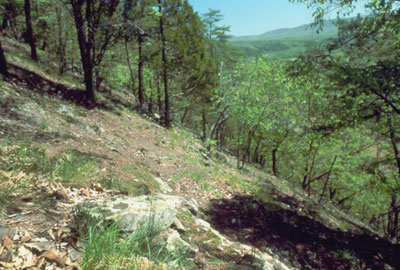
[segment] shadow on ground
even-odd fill
[[[82,89],[73,88],[63,83],[50,80],[34,72],[25,69],[11,63],[9,63],[11,75],[11,78],[20,82],[26,83],[33,92],[55,96],[61,99],[80,105],[84,106],[90,109],[95,107],[101,109],[115,112],[114,108],[110,106],[103,102],[97,102],[97,104],[90,104],[86,103],[85,91]],[[129,102],[115,98],[110,95],[108,98],[110,102],[116,106],[120,106],[126,108],[133,107]]]
[[[288,264],[303,269],[327,269],[331,270],[350,269],[389,269],[388,265],[400,270],[400,246],[391,244],[388,240],[364,234],[359,235],[351,233],[333,230],[310,218],[299,214],[295,211],[284,209],[272,203],[265,203],[250,196],[238,195],[231,199],[212,200],[206,212],[212,225],[225,234],[241,242],[253,245],[264,251],[270,250]]]

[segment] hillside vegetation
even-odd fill
[[[254,36],[245,36],[233,37],[231,40],[232,44],[242,53],[247,57],[259,57],[265,54],[270,60],[289,59],[295,58],[306,51],[309,47],[314,46],[320,43],[327,43],[328,39],[337,37],[338,29],[335,21],[331,20],[325,22],[324,27],[317,33],[318,28],[309,24],[291,28],[278,29]]]
[[[73,0],[59,4],[54,1],[9,0],[0,3],[0,12],[3,17],[0,41],[1,106],[0,117],[0,240],[0,267],[17,268],[151,269],[399,269],[400,213],[400,151],[398,147],[400,126],[399,69],[400,56],[399,9],[395,1],[367,1],[372,16],[341,22],[336,37],[308,49],[289,62],[281,55],[276,61],[267,55],[248,57],[229,42],[228,27],[219,25],[223,16],[216,9],[199,16],[186,0],[107,1]],[[138,233],[126,237],[123,221],[118,219],[92,220],[80,217],[77,210],[84,205],[98,209],[103,217],[109,212],[95,205],[102,202],[119,211],[145,205],[155,218],[172,216],[162,233],[137,227]],[[315,7],[316,24],[320,24],[324,16],[336,4],[326,0],[295,0]],[[171,198],[177,208],[157,215],[151,209],[151,204],[161,198]],[[337,7],[338,14],[347,14],[357,1],[349,0]],[[262,48],[281,53],[270,39]],[[270,33],[265,37],[289,35],[289,30]],[[290,42],[298,42],[283,38],[291,55]],[[131,257],[124,258],[130,249],[135,250]]]

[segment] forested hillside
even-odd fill
[[[315,26],[325,30],[316,38],[304,35],[303,27],[230,41],[229,27],[221,24],[223,16],[217,9],[199,15],[186,0],[75,0],[61,1],[39,0],[0,0],[1,31],[0,36],[1,111],[0,134],[0,214],[9,213],[18,192],[32,189],[38,192],[44,180],[53,187],[58,180],[72,189],[75,177],[90,186],[95,179],[125,195],[151,194],[156,188],[152,174],[159,169],[178,194],[187,194],[201,201],[202,216],[233,240],[276,253],[279,259],[294,269],[398,269],[400,264],[396,254],[400,240],[400,134],[400,8],[397,0],[368,0],[365,5],[373,16],[359,17],[339,22],[337,29],[331,22],[323,24],[324,16],[333,10],[340,15],[349,14],[358,0],[290,0],[314,7]],[[188,220],[182,217],[195,234],[184,240],[198,239],[201,257],[189,262],[186,269],[252,269],[248,257],[223,253],[207,245],[216,239],[211,235],[205,243]],[[34,177],[41,184],[27,184],[20,190],[14,187],[19,180],[38,172],[40,176]],[[59,143],[66,141],[75,150],[59,154]],[[192,149],[190,137],[200,139],[202,146],[196,145],[195,156],[188,155]],[[210,158],[211,154],[231,166],[217,167]],[[0,246],[0,262],[10,258],[1,257],[3,250],[13,250],[4,240]],[[117,163],[130,158],[136,162],[134,168]],[[76,106],[73,114],[55,99]],[[51,152],[42,149],[49,142],[55,145]],[[27,147],[24,140],[35,140],[36,145]],[[121,183],[122,179],[129,182],[134,191]],[[241,268],[233,268],[229,260],[236,262]],[[34,126],[42,132],[28,132]],[[12,121],[24,121],[20,127]],[[224,175],[225,169],[236,173]],[[101,168],[99,160],[108,165]],[[31,97],[33,105],[25,101]],[[282,201],[287,208],[279,208]]]
[[[336,20],[329,20],[324,23],[324,27],[321,29],[312,24],[308,24],[292,28],[286,28],[270,31],[260,35],[233,37],[231,40],[232,44],[245,56],[251,58],[255,58],[267,55],[269,60],[282,60],[295,58],[306,51],[310,47],[317,45],[319,43],[326,43],[331,38],[336,38],[338,31]]]

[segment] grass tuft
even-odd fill
[[[134,233],[126,237],[122,232],[118,225],[114,223],[110,227],[94,226],[89,227],[88,236],[85,247],[82,263],[82,270],[118,270],[122,269],[131,270],[166,270],[170,268],[166,265],[171,263],[171,256],[166,252],[164,246],[155,248],[151,244],[153,237],[146,228],[141,228]],[[174,269],[181,269],[187,263],[183,257],[173,261]]]

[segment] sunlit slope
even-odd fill
[[[337,35],[338,29],[337,25],[336,25],[333,20],[326,22],[322,30],[317,33],[317,29],[312,27],[311,24],[304,25],[292,28],[286,28],[270,31],[260,35],[235,37],[230,41],[247,57],[257,57],[266,54],[272,59],[290,59],[295,57],[306,50],[307,47],[317,43],[323,43]]]

